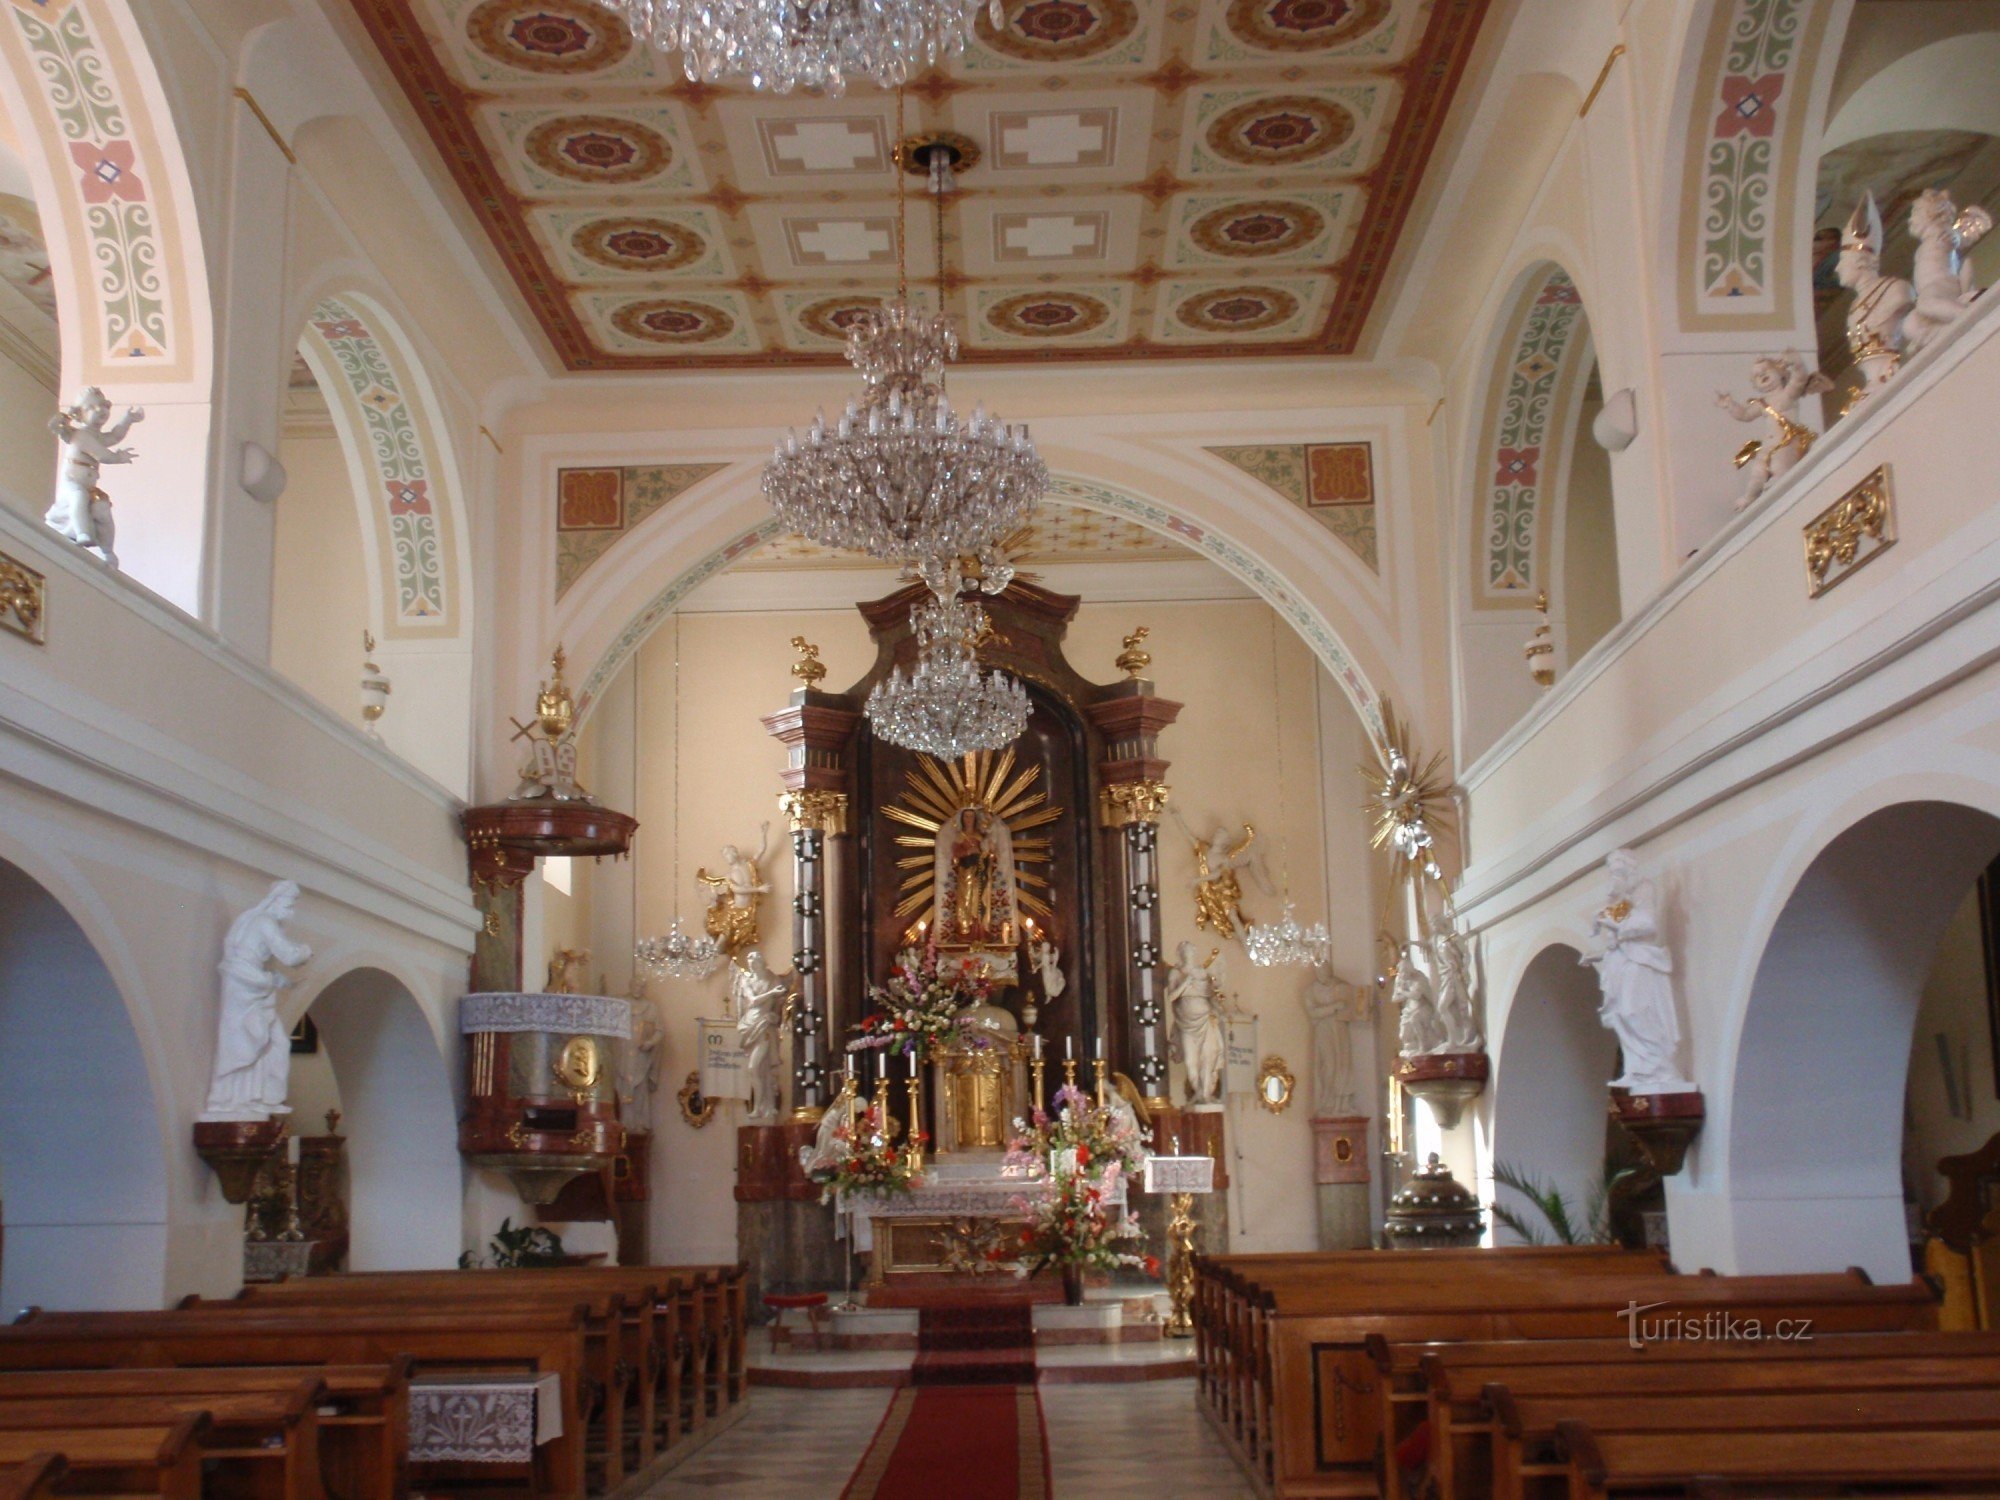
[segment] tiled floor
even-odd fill
[[[1046,1385],[1040,1390],[1051,1450],[1053,1500],[1251,1500],[1253,1493],[1197,1412],[1191,1380],[1119,1385]],[[836,1500],[871,1438],[893,1393],[885,1389],[813,1391],[757,1389],[742,1420],[710,1446],[689,1459],[648,1492],[645,1500]]]

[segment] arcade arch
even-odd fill
[[[18,866],[0,859],[0,1058],[9,1081],[0,1094],[0,1217],[5,1229],[4,1262],[0,1262],[0,1305],[78,1308],[156,1307],[164,1291],[167,1249],[167,1165],[158,1112],[146,1059],[121,992],[89,938],[57,897]]]
[[[1901,1281],[1910,1275],[1902,1174],[1903,1119],[1913,1032],[1924,988],[1946,930],[1979,875],[2000,851],[2000,817],[1957,802],[1908,800],[1873,811],[1831,839],[1810,862],[1786,898],[1758,960],[1739,1031],[1729,1095],[1726,1170],[1737,1272],[1833,1270],[1857,1264],[1879,1281]]]

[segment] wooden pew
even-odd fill
[[[1705,1494],[1769,1495],[1771,1485],[1895,1485],[1903,1493],[1933,1485],[1980,1486],[1983,1494],[2000,1485],[2000,1444],[1989,1427],[1937,1427],[1849,1432],[1801,1431],[1638,1433],[1595,1433],[1582,1423],[1563,1422],[1558,1429],[1559,1452],[1567,1468],[1567,1494],[1574,1500],[1598,1500],[1625,1493],[1690,1492],[1699,1481]]]
[[[1806,1367],[1862,1361],[1907,1368],[1907,1377],[1921,1383],[1968,1360],[2000,1367],[2000,1335],[1919,1332],[1831,1335],[1808,1342],[1765,1343],[1688,1341],[1650,1344],[1636,1349],[1624,1339],[1574,1339],[1391,1343],[1376,1333],[1364,1342],[1378,1376],[1385,1452],[1391,1454],[1420,1427],[1427,1427],[1433,1479],[1445,1493],[1477,1486],[1486,1471],[1481,1444],[1491,1442],[1495,1419],[1483,1392],[1490,1383],[1510,1383],[1521,1391],[1674,1391],[1703,1380],[1723,1387],[1731,1382],[1756,1383],[1748,1366],[1800,1367],[1798,1379],[1831,1382],[1835,1377],[1805,1374]],[[1390,1466],[1383,1493],[1401,1495],[1400,1473]],[[1715,1365],[1730,1367],[1715,1374],[1698,1373]],[[1675,1373],[1696,1366],[1695,1375]]]
[[[558,1285],[617,1291],[626,1298],[627,1320],[635,1334],[642,1321],[639,1299],[650,1296],[651,1337],[656,1349],[650,1381],[635,1381],[636,1405],[643,1408],[650,1399],[650,1418],[636,1413],[637,1462],[648,1463],[659,1448],[676,1442],[700,1414],[687,1409],[691,1389],[710,1390],[712,1370],[720,1370],[730,1405],[744,1396],[745,1302],[746,1274],[742,1264],[680,1266],[574,1267],[513,1270],[376,1272],[266,1284],[243,1292],[244,1300],[316,1299],[321,1286],[434,1287],[451,1292],[475,1277],[480,1288],[532,1290]],[[704,1297],[718,1294],[720,1309],[704,1308]]]
[[[316,1404],[322,1486],[336,1500],[406,1495],[408,1357],[380,1364],[322,1366],[305,1373],[322,1391]],[[299,1383],[303,1374],[298,1366],[243,1366],[0,1371],[0,1403],[47,1398],[162,1396],[198,1404],[203,1396],[230,1396],[288,1389]]]
[[[67,1461],[58,1453],[38,1452],[21,1461],[0,1465],[0,1500],[45,1500],[56,1493],[55,1486],[67,1470]]]
[[[321,1310],[270,1311],[246,1304],[236,1312],[30,1313],[0,1331],[0,1369],[33,1370],[159,1366],[313,1365],[382,1363],[410,1355],[416,1369],[528,1370],[559,1375],[564,1407],[563,1435],[538,1451],[535,1482],[544,1493],[577,1498],[586,1494],[585,1431],[581,1403],[586,1382],[588,1333],[581,1308],[486,1306],[475,1319],[458,1312],[357,1309],[331,1319]]]
[[[1806,1319],[1825,1331],[1886,1331],[1926,1327],[1935,1319],[1935,1297],[1923,1286],[1874,1287],[1855,1276],[1745,1277],[1671,1276],[1667,1277],[1455,1275],[1423,1284],[1392,1278],[1334,1286],[1292,1286],[1266,1293],[1269,1308],[1262,1316],[1269,1372],[1254,1395],[1264,1409],[1251,1418],[1256,1444],[1251,1450],[1279,1496],[1372,1494],[1381,1429],[1379,1387],[1363,1342],[1371,1331],[1390,1339],[1587,1338],[1620,1328],[1618,1316],[1634,1304],[1669,1303],[1683,1315],[1724,1314],[1763,1320]]]
[[[199,1443],[203,1494],[210,1500],[321,1500],[324,1494],[318,1451],[317,1403],[324,1390],[320,1382],[310,1377],[294,1380],[290,1386],[260,1392],[183,1397],[139,1395],[0,1399],[0,1435],[17,1434],[32,1441],[45,1432],[109,1428],[170,1427],[184,1417],[206,1418],[209,1425]]]
[[[158,1497],[162,1500],[201,1500],[202,1486],[199,1439],[206,1430],[207,1418],[199,1413],[178,1415],[172,1422],[130,1426],[43,1427],[28,1431],[0,1431],[0,1465],[17,1465],[41,1460],[50,1450],[62,1454],[66,1471],[61,1481],[63,1494]]]
[[[1198,1258],[1195,1302],[1197,1391],[1227,1438],[1250,1454],[1255,1468],[1262,1464],[1263,1432],[1258,1421],[1268,1408],[1268,1299],[1283,1287],[1339,1285],[1359,1289],[1362,1284],[1432,1282],[1445,1269],[1454,1277],[1529,1274],[1554,1271],[1575,1276],[1666,1274],[1671,1266],[1658,1251],[1630,1251],[1614,1246],[1519,1247],[1430,1250],[1419,1255],[1373,1251],[1332,1252]]]
[[[1562,1492],[1566,1465],[1552,1461],[1543,1451],[1557,1447],[1557,1428],[1565,1422],[1583,1425],[1598,1439],[1609,1433],[1692,1434],[1771,1432],[1837,1433],[1966,1427],[2000,1431],[2000,1384],[1973,1386],[1949,1383],[1895,1390],[1858,1388],[1809,1392],[1784,1383],[1783,1376],[1821,1367],[1807,1365],[1786,1371],[1763,1365],[1749,1367],[1777,1377],[1771,1389],[1615,1395],[1518,1396],[1506,1386],[1487,1387],[1499,1421],[1501,1437],[1487,1481],[1476,1493],[1500,1500],[1524,1500]]]
[[[658,1372],[655,1327],[658,1277],[630,1293],[562,1279],[540,1280],[488,1280],[483,1272],[444,1271],[394,1277],[332,1276],[246,1288],[234,1299],[218,1303],[190,1297],[179,1304],[183,1310],[199,1313],[250,1308],[316,1309],[343,1316],[357,1309],[461,1309],[468,1318],[479,1318],[489,1306],[529,1304],[582,1307],[591,1330],[589,1378],[592,1390],[607,1397],[587,1403],[586,1420],[603,1468],[603,1488],[613,1489],[623,1480],[629,1460],[648,1464],[654,1456],[654,1406]]]

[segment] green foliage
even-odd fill
[[[495,1268],[546,1268],[561,1264],[566,1256],[560,1237],[544,1226],[534,1225],[512,1226],[510,1216],[505,1218],[489,1243],[487,1256],[481,1256],[470,1250],[462,1252],[458,1262],[461,1269],[473,1269],[488,1266]]]
[[[1610,1206],[1616,1192],[1636,1175],[1634,1168],[1616,1168],[1606,1164],[1603,1184],[1592,1191],[1580,1211],[1558,1187],[1506,1162],[1495,1163],[1494,1181],[1528,1201],[1533,1213],[1496,1201],[1490,1206],[1494,1219],[1528,1244],[1609,1244],[1615,1242],[1610,1223]]]

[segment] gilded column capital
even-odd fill
[[[782,792],[778,799],[781,810],[788,819],[793,832],[813,828],[829,835],[838,835],[847,833],[848,798],[846,793],[827,789],[806,788]]]
[[[1101,790],[1099,804],[1100,825],[1107,828],[1120,828],[1135,824],[1156,824],[1170,796],[1170,787],[1165,783],[1151,778],[1105,785]]]

